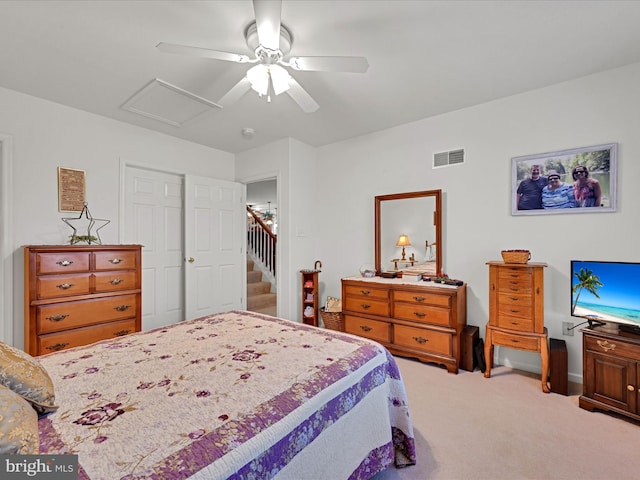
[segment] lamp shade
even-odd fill
[[[290,75],[284,68],[278,65],[270,65],[258,64],[247,71],[246,76],[252,86],[250,87],[261,95],[267,95],[269,91],[269,83],[271,83],[273,89],[273,93],[277,95],[289,89],[289,83]]]
[[[399,236],[396,246],[403,247],[412,245],[411,244],[409,237],[406,235],[403,234]]]

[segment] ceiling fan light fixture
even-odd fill
[[[260,95],[269,95],[270,83],[275,96],[288,90],[290,86],[289,82],[290,76],[288,72],[284,68],[277,65],[269,65],[259,64],[248,70],[246,76],[250,83],[252,89]]]

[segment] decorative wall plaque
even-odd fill
[[[85,171],[60,167],[58,167],[58,185],[59,207],[59,212],[82,212],[85,204],[85,191],[86,187],[85,178]]]

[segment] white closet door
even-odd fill
[[[142,254],[142,329],[146,330],[171,324],[184,320],[184,238],[183,234],[184,216],[183,202],[184,180],[182,175],[167,173],[127,166],[125,174],[125,215],[124,239],[125,243],[138,243],[143,245]]]
[[[245,246],[246,218],[244,202],[246,187],[242,184],[203,177],[187,175],[185,179],[185,283],[186,287],[185,304],[186,318],[193,318],[228,310],[245,308],[246,261]]]

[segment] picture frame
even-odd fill
[[[60,212],[82,212],[85,205],[86,186],[85,171],[62,167],[58,167],[58,208]]]
[[[617,207],[617,193],[616,189],[617,169],[617,142],[592,146],[517,157],[512,158],[511,173],[511,214],[516,215],[580,214],[589,213],[616,212]],[[549,186],[549,176],[552,182]]]

